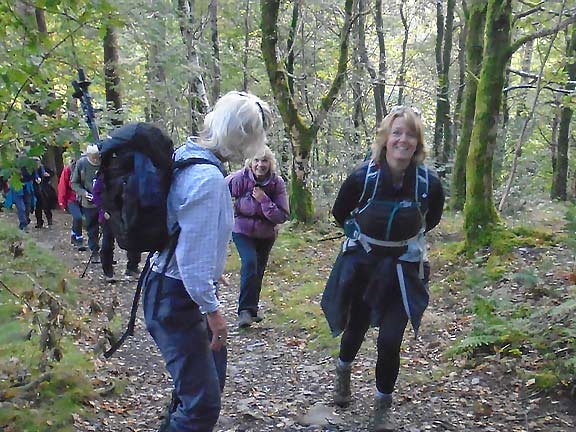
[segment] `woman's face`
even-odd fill
[[[418,141],[416,132],[410,129],[406,121],[403,117],[397,117],[393,122],[391,126],[389,135],[386,144],[386,158],[388,162],[393,162],[410,161],[416,150]]]
[[[264,156],[260,158],[254,158],[252,161],[251,168],[254,174],[257,179],[263,179],[269,174],[271,162]]]

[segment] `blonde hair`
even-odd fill
[[[227,160],[241,160],[261,151],[266,142],[266,133],[272,123],[272,115],[269,105],[256,96],[246,92],[230,91],[217,101],[212,111],[205,116],[203,129],[200,133],[200,145],[218,153]]]
[[[426,156],[426,152],[424,144],[423,124],[418,110],[409,107],[401,106],[391,108],[390,112],[382,121],[379,127],[374,141],[371,146],[372,153],[370,158],[377,163],[384,163],[386,152],[386,143],[389,137],[393,122],[398,118],[404,118],[408,127],[417,137],[417,146],[414,154],[412,160],[418,164],[423,162]]]
[[[276,173],[277,169],[277,163],[275,155],[269,147],[265,144],[263,151],[259,152],[252,157],[245,160],[245,168],[250,169],[253,161],[257,158],[262,159],[264,158],[270,161],[270,173]]]

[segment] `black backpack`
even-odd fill
[[[140,276],[133,302],[128,328],[122,337],[104,355],[109,358],[129,335],[133,334],[136,314],[143,283],[150,266],[150,257],[153,252],[169,248],[168,264],[175,250],[180,227],[169,233],[167,226],[167,199],[174,171],[195,164],[209,164],[217,166],[214,162],[201,158],[190,158],[173,162],[173,142],[161,129],[149,123],[132,123],[121,127],[113,132],[103,141],[100,149],[101,161],[99,173],[102,182],[100,195],[103,209],[107,214],[106,219],[120,248],[131,251],[151,253]]]
[[[101,145],[101,163],[99,173],[102,179],[101,201],[109,224],[120,248],[137,252],[150,252],[162,250],[167,246],[172,233],[168,233],[167,224],[167,210],[166,203],[172,175],[175,170],[194,164],[215,164],[207,159],[193,158],[173,162],[173,142],[161,129],[149,123],[133,123],[122,127],[113,132]]]

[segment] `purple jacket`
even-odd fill
[[[273,174],[259,184],[267,196],[261,203],[251,196],[256,183],[253,173],[250,169],[244,168],[225,177],[229,187],[231,195],[235,200],[234,208],[235,212],[235,220],[233,232],[256,238],[275,238],[278,230],[277,225],[285,222],[289,216],[288,200],[284,181],[279,175]]]

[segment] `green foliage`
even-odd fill
[[[493,352],[497,351],[504,355],[509,354],[515,355],[523,351],[528,340],[528,335],[526,331],[526,318],[515,316],[514,308],[506,302],[476,297],[473,303],[474,323],[472,332],[454,345],[449,352],[449,355],[464,354],[473,354],[480,351],[485,352]]]
[[[76,299],[72,283],[67,282],[67,271],[60,261],[33,243],[30,239],[15,228],[0,223],[0,332],[0,375],[4,377],[0,384],[0,399],[4,400],[0,414],[0,429],[11,431],[73,431],[72,413],[81,412],[86,401],[94,396],[91,384],[87,379],[88,372],[92,370],[92,364],[87,356],[79,352],[67,330],[75,330],[75,325],[65,311]],[[62,325],[56,325],[52,319],[57,319]]]

